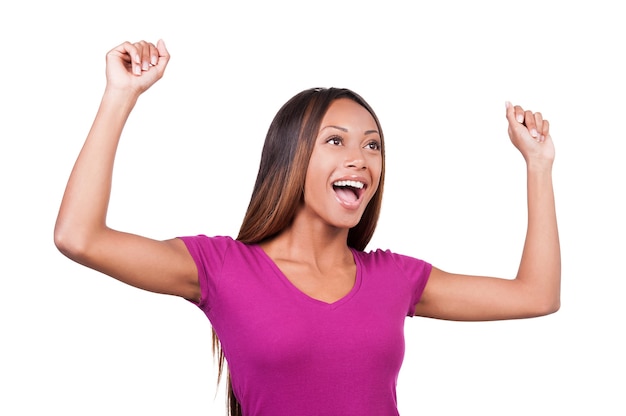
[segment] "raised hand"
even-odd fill
[[[508,129],[508,133],[512,142],[520,151],[528,164],[532,163],[534,166],[538,163],[543,166],[551,167],[555,154],[554,146],[550,134],[548,120],[544,119],[540,112],[533,112],[529,110],[525,110],[518,105],[514,106],[508,101],[506,104],[506,116],[509,124]]]
[[[159,40],[156,45],[145,41],[140,41],[135,43],[125,42],[109,51],[106,56],[106,67],[107,89],[121,90],[132,93],[141,94],[162,77],[170,57],[163,40]]]

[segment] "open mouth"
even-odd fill
[[[346,180],[341,180],[333,183],[333,188],[335,192],[341,201],[351,204],[356,202],[360,199],[363,194],[365,190],[366,186],[363,182],[358,181]]]

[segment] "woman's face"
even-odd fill
[[[366,109],[351,99],[341,98],[333,102],[322,120],[309,163],[305,181],[304,202],[304,213],[339,228],[351,228],[358,224],[367,205],[378,188],[382,167],[381,138],[375,120]]]

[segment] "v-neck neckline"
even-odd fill
[[[340,298],[332,302],[328,302],[316,298],[309,295],[297,287],[284,273],[277,264],[259,244],[252,246],[261,253],[262,257],[266,260],[275,273],[278,278],[286,284],[288,288],[300,298],[311,303],[334,309],[342,305],[352,299],[359,290],[362,282],[361,265],[355,249],[349,247],[355,263],[355,270],[356,268],[354,283],[350,291]]]

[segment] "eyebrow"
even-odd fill
[[[320,130],[323,130],[327,128],[333,128],[347,133],[348,132],[348,128],[333,125],[329,125],[324,127]],[[368,130],[364,132],[365,135],[372,134],[379,134],[378,130]]]

